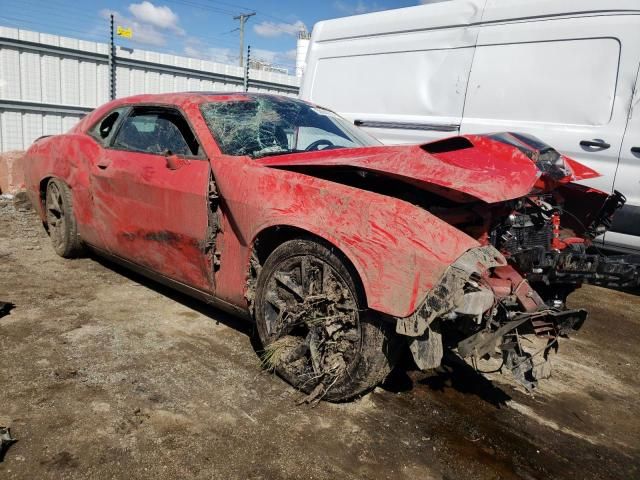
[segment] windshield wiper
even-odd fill
[[[349,148],[349,147],[338,145],[331,145],[317,151],[323,151],[327,150],[340,149]]]
[[[286,151],[258,152],[252,155],[252,158],[256,159],[271,156],[278,156],[282,155],[298,153],[302,152],[302,150],[284,150]]]
[[[270,156],[277,156],[290,154],[301,153],[309,153],[328,150],[349,148],[351,147],[336,145],[332,145],[324,148],[320,150],[314,150],[310,151],[304,150],[297,150],[275,151],[261,151],[254,154],[250,156],[255,159],[262,158]]]

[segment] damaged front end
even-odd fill
[[[259,160],[262,165],[296,172],[403,201],[403,205],[422,210],[458,231],[432,235],[437,223],[420,224],[430,232],[422,238],[414,237],[411,248],[418,244],[419,254],[431,257],[438,272],[407,268],[399,273],[401,288],[414,285],[407,308],[393,310],[378,298],[369,307],[394,318],[397,333],[407,338],[415,363],[422,369],[438,368],[447,349],[474,363],[494,357],[502,364],[496,369],[511,371],[527,389],[534,388],[536,380],[549,375],[549,354],[558,347],[558,339],[581,327],[588,314],[583,310],[569,310],[566,306],[567,295],[584,283],[613,287],[633,287],[639,284],[640,256],[604,256],[594,251],[591,241],[611,227],[613,215],[626,201],[618,191],[611,195],[573,182],[599,177],[597,172],[566,157],[534,137],[505,131],[497,134],[456,136],[422,145],[404,145],[316,152],[312,155],[289,158],[285,155]],[[378,240],[384,245],[385,239],[419,235],[419,229],[403,232],[403,226],[415,220],[413,216],[396,215],[398,230]],[[444,260],[432,252],[431,245],[456,254]],[[373,224],[366,232],[370,235],[382,229]],[[460,237],[471,241],[460,248]],[[387,287],[377,291],[393,291]]]
[[[557,346],[558,338],[580,328],[588,314],[583,310],[567,310],[559,306],[549,306],[531,286],[495,247],[489,245],[469,250],[450,266],[439,283],[429,294],[419,309],[411,317],[397,319],[396,326],[397,333],[411,337],[409,341],[410,350],[418,367],[424,370],[439,367],[446,347],[453,350],[464,359],[471,359],[475,365],[481,360],[498,355],[502,357],[502,369],[508,370],[529,390],[533,388],[537,380],[548,376],[549,366],[547,359],[549,352]],[[523,348],[521,339],[523,335],[535,335],[545,340],[546,344],[537,358]]]
[[[573,180],[595,176],[595,172],[568,159],[536,139],[518,134],[494,134],[489,139],[516,147],[531,159],[542,173],[529,195],[505,202],[468,204],[463,207],[448,206],[430,208],[431,212],[479,241],[481,246],[468,250],[450,266],[413,315],[396,319],[396,332],[409,338],[410,350],[417,366],[423,370],[439,367],[445,349],[451,350],[477,367],[482,359],[501,363],[494,371],[509,371],[529,391],[535,387],[537,381],[550,375],[549,353],[557,350],[559,338],[579,329],[587,318],[587,311],[566,309],[567,295],[584,283],[613,287],[631,287],[640,284],[638,256],[605,256],[591,251],[591,240],[608,229],[613,215],[625,202],[624,196],[617,192],[611,195],[573,183]]]

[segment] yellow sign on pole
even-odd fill
[[[121,36],[129,39],[132,38],[132,30],[129,26],[129,28],[125,28],[121,26],[117,26],[117,32],[116,32],[118,36]]]

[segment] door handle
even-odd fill
[[[596,139],[592,140],[581,140],[579,144],[583,147],[592,148],[602,149],[606,149],[610,148],[611,145],[603,140],[599,139]]]
[[[640,147],[636,146],[632,146],[634,147],[631,147],[630,151],[635,154],[640,154]]]
[[[97,167],[103,170],[107,168],[110,164],[111,163],[110,160],[106,159],[102,159],[98,161],[96,165]]]

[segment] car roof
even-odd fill
[[[249,100],[261,97],[276,97],[286,99],[293,102],[305,103],[312,106],[316,105],[293,97],[268,93],[245,92],[190,91],[192,92],[179,92],[152,94],[142,94],[120,98],[111,101],[98,107],[81,120],[71,131],[84,131],[89,128],[96,120],[115,108],[141,104],[152,105],[154,104],[175,106],[185,109],[189,106],[212,102],[235,101]]]
[[[152,94],[141,94],[117,99],[109,104],[111,107],[121,105],[128,105],[142,103],[172,104],[180,106],[187,104],[199,104],[207,102],[217,102],[233,100],[248,100],[260,97],[277,97],[286,98],[295,101],[301,101],[294,97],[289,97],[267,93],[245,92],[226,92],[204,91],[191,91],[189,92],[179,92]]]

